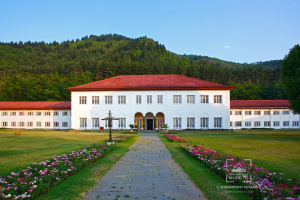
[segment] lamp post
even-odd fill
[[[112,115],[111,111],[109,109],[108,117],[101,120],[108,120],[109,130],[109,138],[108,145],[113,144],[111,130],[112,124],[112,120],[119,120],[119,118],[113,118]]]

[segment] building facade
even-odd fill
[[[108,122],[100,119],[106,118],[110,109],[114,117],[119,119],[112,122],[112,129],[129,129],[129,123],[144,130],[153,130],[165,127],[165,123],[172,129],[229,129],[229,120],[230,104],[230,90],[234,87],[209,82],[178,75],[130,75],[126,76],[120,76],[79,86],[68,88],[71,92],[72,112],[72,129],[98,129],[100,127],[108,128]]]
[[[109,109],[117,120],[113,120],[112,128],[121,130],[128,129],[130,124],[143,130],[155,130],[161,128],[165,128],[166,123],[171,130],[194,129],[241,129],[262,128],[285,129],[299,129],[300,115],[289,109],[290,104],[288,100],[230,100],[230,91],[234,87],[209,82],[184,76],[176,75],[128,75],[124,76],[119,76],[74,87],[68,88],[71,93],[71,102],[0,102],[0,128],[31,129],[66,129],[89,130],[97,130],[101,127],[108,130],[109,126],[108,121],[102,119],[107,118]]]
[[[290,104],[288,100],[231,100],[230,119],[230,125],[231,129],[242,129],[261,128],[284,129],[299,129],[300,115],[289,108]]]
[[[28,129],[71,129],[71,102],[0,102],[0,127],[3,128]]]

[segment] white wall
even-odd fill
[[[71,127],[71,111],[69,110],[0,110],[0,127],[3,128],[29,129],[70,129]],[[54,127],[54,122],[59,122],[59,126],[58,127]],[[63,122],[67,122],[67,126],[63,128]],[[50,112],[50,115],[46,116],[44,112]],[[67,112],[68,116],[63,116],[63,112]],[[17,112],[15,116],[11,116],[13,112]],[[41,116],[37,116],[37,112],[41,112]],[[54,112],[58,112],[58,116],[54,116]],[[12,126],[12,122],[16,122],[16,126]],[[20,122],[24,122],[24,126],[20,126]],[[28,126],[28,122],[32,122],[32,126]],[[37,126],[37,122],[41,122],[41,126]],[[46,126],[46,122],[50,122],[50,126]],[[28,112],[33,112],[33,115],[28,115]],[[20,116],[20,112],[22,112],[25,114],[22,116]],[[5,117],[4,114],[6,111],[7,115]],[[5,121],[7,124],[7,126],[4,126]]]
[[[102,119],[108,116],[108,112],[111,110],[113,117],[126,117],[126,129],[129,129],[129,124],[134,124],[134,116],[137,112],[141,112],[145,116],[149,111],[155,116],[158,112],[162,112],[165,116],[165,122],[169,125],[170,129],[173,129],[173,118],[179,116],[182,120],[182,129],[187,129],[187,117],[195,116],[195,129],[200,129],[200,116],[209,116],[209,129],[214,129],[214,117],[222,117],[222,129],[229,129],[230,94],[229,90],[183,90],[165,90],[163,91],[83,91],[71,91],[72,115],[72,129],[80,129],[80,118],[87,118],[87,127],[83,129],[92,129],[92,118],[95,117]],[[200,95],[209,95],[209,104],[200,104]],[[182,100],[181,104],[173,104],[173,95],[182,95]],[[195,95],[195,104],[187,104],[187,95]],[[214,104],[214,95],[222,95],[222,104]],[[92,96],[100,96],[100,105],[92,105]],[[121,96],[126,95],[126,104],[122,105],[118,104],[118,96]],[[105,96],[113,96],[113,104],[109,105],[105,104]],[[87,96],[87,104],[79,104],[79,96]],[[142,95],[142,104],[136,104],[136,95]],[[163,104],[157,104],[157,95],[163,95]],[[152,95],[152,104],[147,104],[147,95]],[[113,121],[113,129],[118,129],[118,121]],[[100,126],[104,126],[105,122],[100,120]]]
[[[300,128],[298,124],[298,126],[293,126],[293,122],[299,122],[297,123],[300,124],[300,115],[298,114],[294,114],[293,110],[287,109],[231,109],[232,115],[230,115],[230,120],[232,124],[231,128],[235,129],[250,128],[263,128],[284,129],[298,129]],[[241,121],[241,127],[237,127],[234,123],[239,121]],[[283,126],[283,122],[286,122],[284,121],[289,121],[289,126]],[[270,121],[270,126],[265,126],[264,123],[266,121]],[[260,115],[254,115],[254,111],[261,111]],[[255,126],[255,121],[260,121],[260,126]],[[241,111],[242,115],[236,115],[235,111]],[[251,111],[251,115],[245,115],[245,111]],[[271,115],[264,115],[264,111],[269,111]],[[245,126],[245,122],[251,122],[251,126]],[[274,126],[274,121],[275,121],[279,122],[279,126]],[[274,111],[279,111],[279,115],[274,115]],[[283,111],[289,111],[289,114],[283,114]]]

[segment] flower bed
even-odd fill
[[[127,139],[132,137],[132,135],[123,135],[121,136],[113,137],[112,140],[114,142],[123,142],[127,141]]]
[[[188,142],[188,140],[183,138],[180,138],[179,136],[172,134],[164,134],[164,138],[165,137],[172,141],[176,143],[184,143]]]
[[[188,146],[182,145],[182,148],[209,168],[216,173],[225,179],[228,180],[229,175],[239,166],[246,171],[243,173],[251,176],[251,179],[244,179],[244,177],[240,179],[233,179],[232,183],[239,186],[251,196],[257,199],[295,199],[300,198],[300,193],[297,187],[297,183],[291,179],[288,179],[284,177],[283,173],[278,174],[274,173],[271,173],[263,168],[257,168],[255,164],[251,164],[245,161],[240,157],[234,157],[228,154],[223,154],[213,150],[208,149],[204,147],[197,145],[192,145]],[[233,159],[229,160],[226,159]]]
[[[22,170],[17,173],[12,172],[10,177],[9,175],[5,178],[0,177],[0,199],[16,199],[23,198],[32,199],[43,193],[47,192],[51,187],[58,185],[64,180],[70,176],[78,172],[85,167],[95,162],[114,149],[115,145],[108,146],[103,144],[93,144],[95,145],[90,145],[85,149],[83,149],[59,156],[56,156],[50,159],[40,163],[33,163],[26,169]]]

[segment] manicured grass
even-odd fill
[[[10,172],[16,172],[25,168],[30,164],[34,162],[40,162],[57,155],[61,155],[69,152],[87,147],[87,145],[95,143],[105,143],[108,138],[108,133],[84,132],[47,131],[22,131],[22,135],[14,135],[14,130],[0,130],[0,176],[6,176],[10,174]],[[117,161],[126,153],[131,145],[135,142],[139,135],[135,135],[126,142],[122,143],[117,143],[117,148],[112,152],[102,159],[73,176],[69,178],[61,184],[53,188],[47,193],[39,198],[41,199],[81,199],[88,190],[93,187],[96,183],[113,165]],[[113,133],[113,137],[119,135],[119,133]]]
[[[254,131],[216,132],[181,132],[176,134],[179,136],[187,139],[192,142],[184,144],[198,144],[223,153],[227,153],[236,156],[241,156],[246,159],[252,159],[252,162],[273,172],[280,173],[284,173],[289,178],[293,178],[299,181],[300,177],[299,171],[300,167],[300,131],[262,131],[256,130]],[[164,138],[161,139],[166,145],[173,156],[186,172],[210,199],[218,199],[222,198],[227,199],[231,199],[226,193],[222,194],[222,191],[216,190],[216,187],[219,183],[223,185],[222,180],[217,179],[217,175],[210,173],[208,169],[198,161],[190,156],[180,148],[181,144],[179,143],[172,143]],[[229,194],[234,196],[234,192]],[[240,197],[235,197],[236,199],[240,199]]]

